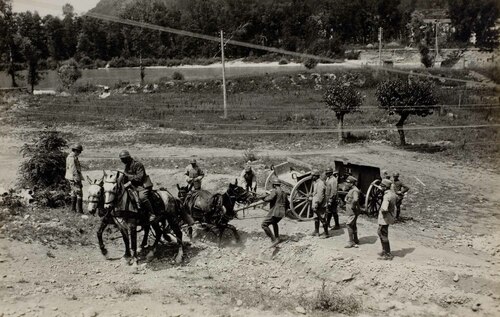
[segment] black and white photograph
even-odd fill
[[[153,317],[301,317],[500,317],[500,1],[496,0],[0,0],[0,317]]]

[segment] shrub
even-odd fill
[[[303,64],[304,64],[304,66],[308,69],[312,69],[316,67],[318,63],[318,60],[314,59],[308,59],[306,60],[305,60]]]
[[[73,59],[70,59],[61,66],[58,70],[58,75],[61,82],[64,88],[68,89],[75,84],[74,83],[82,76],[81,72],[78,67],[78,63]]]
[[[248,149],[244,151],[243,157],[245,162],[249,162],[257,161],[258,159],[257,155],[254,153],[252,149]]]
[[[126,60],[122,57],[113,57],[111,61],[109,63],[110,67],[125,67],[127,64]]]
[[[184,75],[181,73],[176,71],[176,72],[173,73],[172,78],[174,80],[184,80]]]
[[[347,58],[349,60],[358,60],[360,56],[361,52],[362,51],[356,51],[352,50],[345,53],[345,58]]]
[[[39,140],[33,144],[24,144],[21,150],[22,155],[27,159],[21,163],[19,170],[20,174],[20,182],[23,187],[36,187],[40,189],[55,188],[66,184],[65,180],[66,156],[62,149],[67,146],[67,141],[62,137],[58,131],[47,131],[41,133]]]
[[[89,68],[93,66],[94,62],[89,57],[84,55],[79,60],[79,64],[81,68]]]
[[[287,59],[283,58],[282,57],[279,61],[279,65],[285,65],[289,64],[289,61]]]
[[[323,282],[322,287],[311,304],[313,310],[316,310],[328,312],[332,312],[350,315],[354,315],[358,313],[361,308],[361,304],[354,296],[350,295],[343,295],[339,290],[327,288],[325,282]]]

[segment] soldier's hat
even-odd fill
[[[333,173],[333,168],[329,167],[325,170],[325,173]]]
[[[381,185],[383,185],[388,188],[390,188],[392,184],[392,181],[387,179],[383,179],[381,182]]]
[[[393,175],[393,177],[398,177],[401,175],[397,172],[394,172]]]
[[[119,158],[121,159],[126,158],[130,158],[131,156],[129,152],[130,151],[124,150],[122,150],[119,154]]]
[[[386,170],[382,170],[381,173],[383,177],[385,177],[389,175],[388,171]]]
[[[357,179],[356,178],[352,176],[348,176],[346,180],[346,182],[351,183],[353,184],[357,182]]]
[[[314,169],[313,169],[311,173],[311,176],[319,176],[321,175],[319,171],[320,170]]]
[[[83,150],[83,148],[81,144],[77,143],[78,144],[74,144],[71,148],[72,150],[76,150],[82,152]]]
[[[244,169],[246,172],[250,172],[252,169],[250,165],[246,165]]]
[[[190,162],[190,164],[196,164],[197,162],[197,160],[195,159],[191,159]]]

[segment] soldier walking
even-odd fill
[[[71,210],[74,212],[83,213],[83,202],[82,181],[83,179],[81,171],[81,166],[78,157],[82,152],[83,148],[81,144],[76,144],[71,147],[71,151],[66,158],[66,166],[65,179],[69,181],[70,186],[71,206]]]
[[[263,222],[261,226],[264,231],[266,235],[270,237],[272,242],[272,246],[275,246],[281,242],[279,233],[279,229],[278,224],[285,215],[286,209],[287,198],[287,194],[281,189],[281,182],[278,180],[274,180],[272,184],[273,188],[269,194],[263,198],[264,201],[270,203],[270,210]],[[271,224],[273,226],[274,236],[269,227]]]
[[[330,223],[333,216],[335,224],[332,230],[340,229],[338,213],[337,208],[338,180],[338,171],[335,171],[330,167],[325,170],[326,179],[325,184],[326,186],[325,193],[327,204],[327,211],[326,222],[328,227],[330,227]]]
[[[396,220],[400,220],[400,215],[402,202],[404,198],[405,193],[409,191],[409,187],[404,184],[400,179],[399,181],[399,176],[400,176],[398,172],[393,173],[393,183],[392,188],[397,196],[396,205]]]
[[[361,212],[360,199],[360,190],[356,187],[357,179],[352,176],[347,176],[346,183],[349,190],[345,198],[346,208],[346,212],[348,219],[346,223],[348,234],[348,242],[345,248],[358,247],[359,242],[357,230],[357,218]]]
[[[315,213],[316,217],[314,218],[315,222],[315,229],[311,236],[319,236],[320,221],[323,225],[324,231],[324,238],[329,238],[329,233],[328,228],[326,220],[326,206],[325,193],[326,187],[324,182],[318,170],[313,170],[311,175],[313,183],[312,207],[312,211]]]
[[[139,206],[142,212],[149,217],[149,221],[153,222],[157,219],[153,208],[151,202],[151,192],[153,185],[149,176],[147,175],[143,164],[133,159],[130,154],[127,150],[122,150],[119,155],[120,159],[125,166],[124,173],[128,180],[126,187],[133,186],[133,188],[137,194]]]
[[[189,165],[185,168],[186,182],[188,183],[190,191],[191,190],[199,190],[201,189],[202,179],[203,179],[205,175],[203,171],[198,165],[196,159],[192,159]]]
[[[393,190],[390,190],[392,184],[391,180],[383,179],[380,186],[384,192],[383,200],[381,207],[379,211],[378,220],[379,227],[378,228],[378,235],[380,239],[382,247],[382,252],[379,253],[379,259],[384,260],[392,260],[393,256],[391,253],[390,245],[388,235],[388,231],[389,225],[394,223],[394,213],[395,213],[397,197]]]

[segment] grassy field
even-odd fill
[[[13,120],[17,123],[26,123],[32,126],[71,126],[115,132],[135,130],[133,142],[162,145],[227,147],[241,149],[265,146],[286,149],[315,149],[336,144],[337,133],[310,133],[320,129],[334,129],[338,126],[334,114],[327,109],[323,100],[323,89],[334,79],[348,76],[359,88],[364,96],[362,112],[346,115],[345,129],[363,129],[363,131],[348,132],[348,142],[360,142],[370,140],[386,141],[396,143],[399,139],[394,127],[399,116],[391,116],[379,108],[375,95],[375,84],[388,74],[377,77],[365,71],[341,72],[331,75],[306,73],[302,74],[237,78],[228,83],[228,120],[223,119],[222,99],[219,81],[184,81],[160,83],[155,93],[144,93],[139,89],[132,94],[129,90],[115,89],[109,98],[99,100],[97,91],[65,97],[45,96],[32,96],[27,99],[28,108],[18,112]],[[475,129],[434,129],[438,127],[499,124],[499,106],[497,93],[490,89],[467,89],[463,84],[451,85],[437,81],[436,93],[441,105],[436,113],[424,118],[412,116],[406,122],[408,143],[414,143],[410,150],[433,152],[437,151],[447,156],[473,161],[479,159],[490,161],[498,158],[498,127]],[[467,73],[446,71],[442,75],[467,79]],[[279,134],[264,133],[263,130],[288,130]],[[414,127],[429,127],[421,130],[410,130]],[[109,144],[116,144],[116,140],[109,139]],[[253,134],[240,134],[251,130]],[[297,133],[300,129],[307,133]]]

